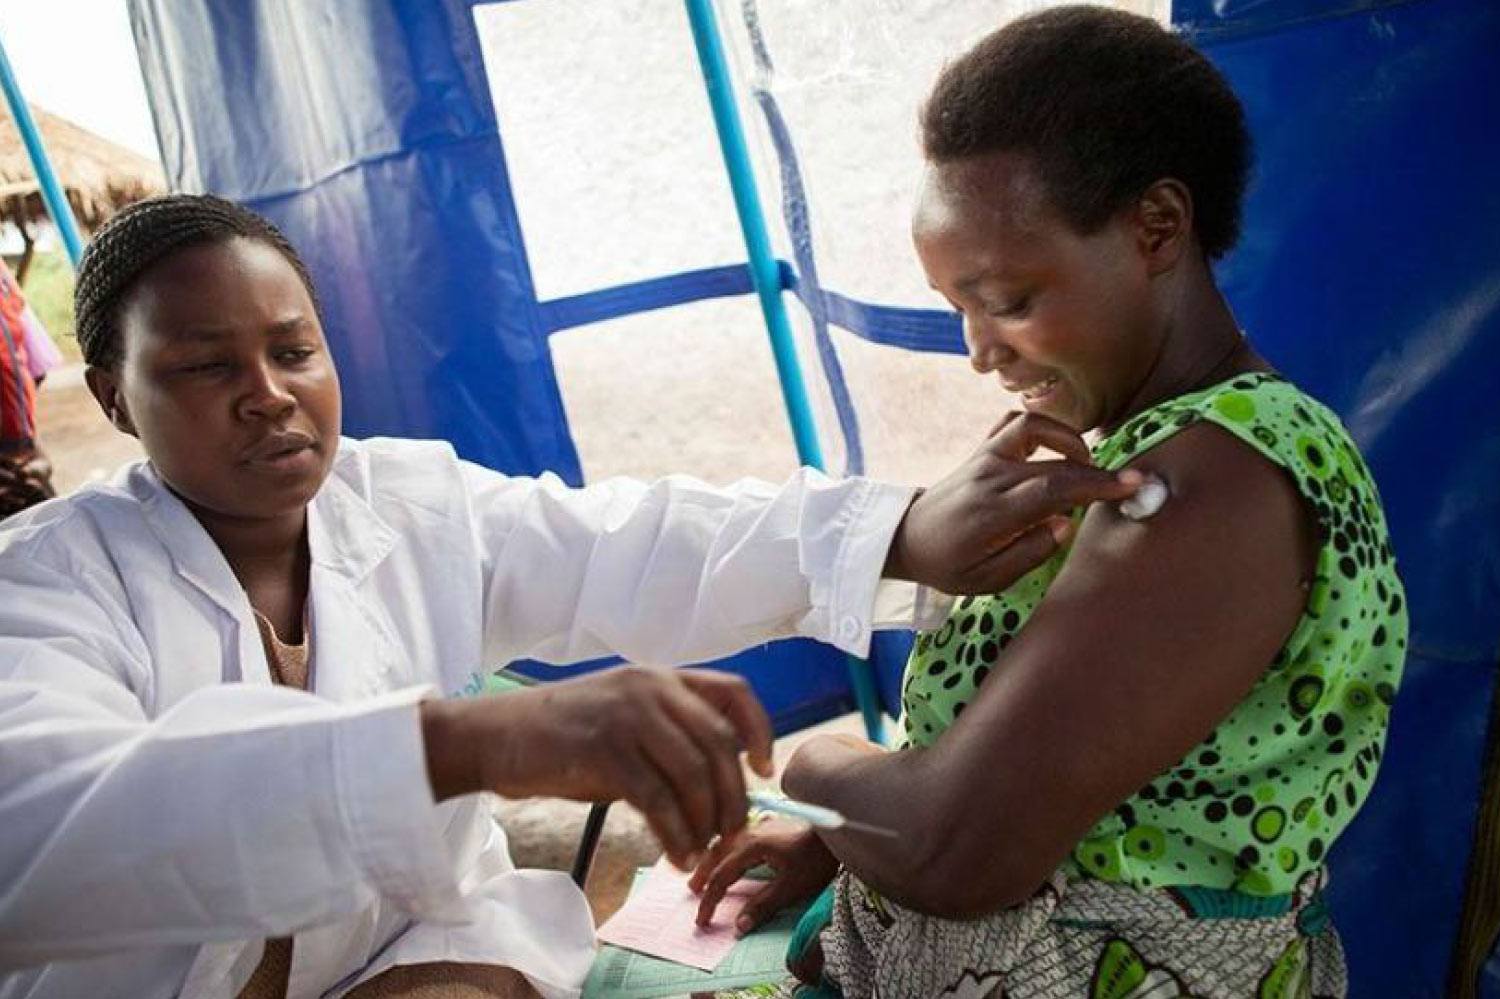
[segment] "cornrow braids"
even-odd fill
[[[317,309],[317,296],[311,276],[296,250],[273,223],[247,208],[213,195],[174,194],[136,202],[108,220],[94,235],[79,264],[74,296],[76,335],[85,362],[92,367],[111,368],[120,361],[123,348],[118,322],[119,313],[140,280],[152,266],[172,253],[189,247],[243,238],[264,242],[282,254],[298,273]]]

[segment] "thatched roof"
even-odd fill
[[[81,228],[93,230],[114,213],[132,202],[166,191],[164,174],[158,163],[102,138],[65,119],[32,105],[31,109],[48,154]],[[48,219],[31,164],[11,114],[0,115],[0,220],[21,225]]]

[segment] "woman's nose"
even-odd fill
[[[999,335],[984,323],[966,316],[964,323],[964,334],[972,367],[978,374],[988,374],[997,370],[1012,359],[1014,354]]]
[[[248,380],[241,397],[241,411],[243,416],[274,420],[282,419],[296,407],[296,398],[283,383],[278,373],[267,364],[254,366],[248,373]]]

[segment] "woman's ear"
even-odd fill
[[[1134,211],[1138,246],[1147,263],[1149,273],[1153,276],[1173,270],[1193,243],[1193,207],[1191,194],[1186,185],[1174,179],[1166,178],[1151,184],[1139,197]]]
[[[123,395],[120,391],[116,374],[107,368],[89,366],[85,371],[85,382],[105,416],[117,429],[133,437],[138,436],[128,414]]]

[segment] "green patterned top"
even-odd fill
[[[1356,447],[1335,415],[1278,375],[1252,373],[1164,402],[1132,418],[1093,447],[1096,463],[1116,470],[1184,428],[1203,421],[1218,425],[1288,472],[1319,523],[1320,550],[1306,608],[1293,633],[1249,694],[1202,743],[1099,821],[1070,855],[1074,872],[1142,888],[1191,885],[1265,895],[1289,893],[1303,875],[1315,869],[1369,793],[1382,752],[1390,709],[1404,666],[1408,621],[1376,487]],[[919,635],[903,679],[903,734],[909,746],[932,744],[966,705],[991,669],[1004,667],[1004,650],[1026,622],[1067,560],[1064,550],[998,595],[959,600],[942,629]]]

